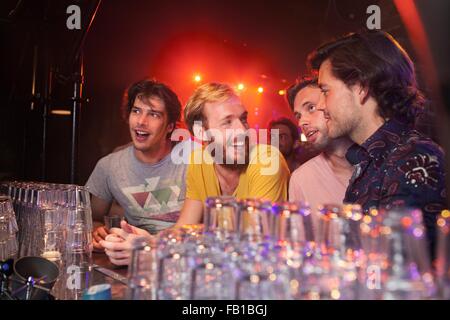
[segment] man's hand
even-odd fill
[[[106,236],[105,240],[100,240],[100,245],[105,248],[105,252],[108,256],[111,262],[112,263],[119,266],[124,265],[128,265],[131,260],[131,253],[134,240],[138,238],[143,238],[149,240],[153,238],[148,232],[144,230],[130,225],[125,221],[121,221],[121,229],[117,228],[113,228],[110,230],[110,234]]]
[[[99,251],[103,251],[104,249],[102,245],[101,246],[100,241],[105,240],[109,233],[105,226],[98,226],[93,232],[93,242],[94,250]]]

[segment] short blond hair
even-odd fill
[[[206,83],[197,88],[191,96],[186,104],[184,111],[184,120],[191,134],[194,134],[193,130],[193,126],[195,121],[202,121],[206,120],[203,114],[203,108],[206,103],[219,102],[225,101],[232,97],[237,95],[231,86],[223,83]]]

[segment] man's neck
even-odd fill
[[[219,182],[220,187],[223,194],[229,195],[233,194],[239,183],[240,175],[244,169],[240,166],[229,166],[217,164],[215,162],[214,166]]]
[[[290,161],[295,160],[295,152],[293,149],[288,155],[284,155],[283,153],[283,157],[284,157],[286,161]]]
[[[142,162],[148,164],[154,164],[159,162],[164,158],[171,152],[172,148],[172,143],[170,140],[166,139],[162,143],[158,145],[153,147],[150,149],[145,151],[141,151],[134,148],[134,153],[137,159]]]
[[[358,126],[350,134],[350,139],[359,145],[363,144],[370,136],[371,136],[385,123],[385,119],[380,116],[377,111],[378,106],[373,102],[364,107],[372,110],[371,112],[367,111],[360,120]]]
[[[348,162],[346,158],[346,154],[348,149],[353,143],[351,140],[346,137],[341,137],[343,138],[334,139],[324,151],[323,153],[326,158],[330,163],[332,167],[338,170],[352,170],[352,165]]]
[[[298,167],[297,160],[295,155],[295,151],[294,150],[287,156],[283,155],[287,163],[289,168],[291,171],[292,172]]]

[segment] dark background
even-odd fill
[[[128,127],[121,117],[120,109],[123,92],[130,83],[146,77],[154,77],[169,84],[178,94],[183,105],[197,84],[193,80],[193,75],[198,72],[202,75],[202,82],[217,81],[246,84],[245,101],[250,113],[250,124],[263,129],[269,120],[281,116],[292,117],[284,98],[278,94],[278,90],[285,88],[306,71],[305,62],[308,53],[325,41],[348,32],[355,31],[365,27],[367,18],[366,9],[369,4],[378,4],[381,8],[382,29],[389,32],[403,45],[416,63],[420,85],[427,94],[430,88],[422,76],[427,72],[410,41],[393,1],[308,0],[304,1],[234,1],[122,1],[116,0],[102,1],[89,31],[87,26],[98,1],[43,1],[2,0],[0,4],[1,73],[0,118],[0,179],[44,180],[54,182],[70,182],[71,116],[51,115],[51,110],[62,109],[71,110],[73,91],[73,73],[77,68],[73,58],[83,42],[82,37],[86,34],[82,51],[84,64],[84,83],[83,96],[90,101],[83,103],[79,129],[79,144],[76,183],[84,184],[99,158],[109,153],[116,147],[129,141]],[[448,40],[447,14],[450,2],[443,0],[415,0],[424,22],[437,68],[444,105],[449,105]],[[441,111],[430,102],[429,117],[422,124],[422,129],[443,144],[448,143],[440,129],[448,124],[447,118],[442,118],[438,127],[432,118]],[[66,25],[66,7],[74,3],[81,7],[82,30],[67,30]],[[34,98],[31,90],[34,55],[36,59],[36,88]],[[44,119],[46,120],[45,153],[43,147]],[[256,88],[260,85],[264,87],[264,94],[257,95]],[[45,103],[49,112],[45,115]]]

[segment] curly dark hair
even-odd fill
[[[334,41],[324,44],[309,55],[308,60],[310,68],[314,71],[318,71],[322,63],[327,59],[331,62],[333,75],[344,82],[348,86],[359,84],[368,88],[368,95],[374,98],[378,104],[380,116],[384,118],[394,118],[410,125],[414,125],[417,117],[423,112],[425,100],[423,95],[417,86],[414,65],[407,53],[391,35],[383,31],[374,30],[352,33]]]
[[[298,128],[290,119],[283,117],[277,119],[270,121],[270,122],[268,126],[269,130],[272,130],[273,127],[277,125],[284,125],[288,127],[291,133],[291,138],[292,136],[293,141],[297,141],[300,139],[300,135],[298,129]]]
[[[295,98],[299,91],[309,86],[315,87],[319,87],[318,86],[317,78],[312,76],[304,76],[304,77],[297,79],[296,82],[288,87],[286,93],[287,91],[286,98],[288,103],[292,111],[294,108],[294,104]]]
[[[134,83],[127,89],[123,97],[122,114],[125,120],[127,120],[134,104],[136,98],[148,98],[155,96],[161,99],[164,103],[168,116],[168,120],[169,124],[173,123],[175,129],[180,120],[182,107],[177,95],[170,87],[165,84],[152,79],[145,79]]]

